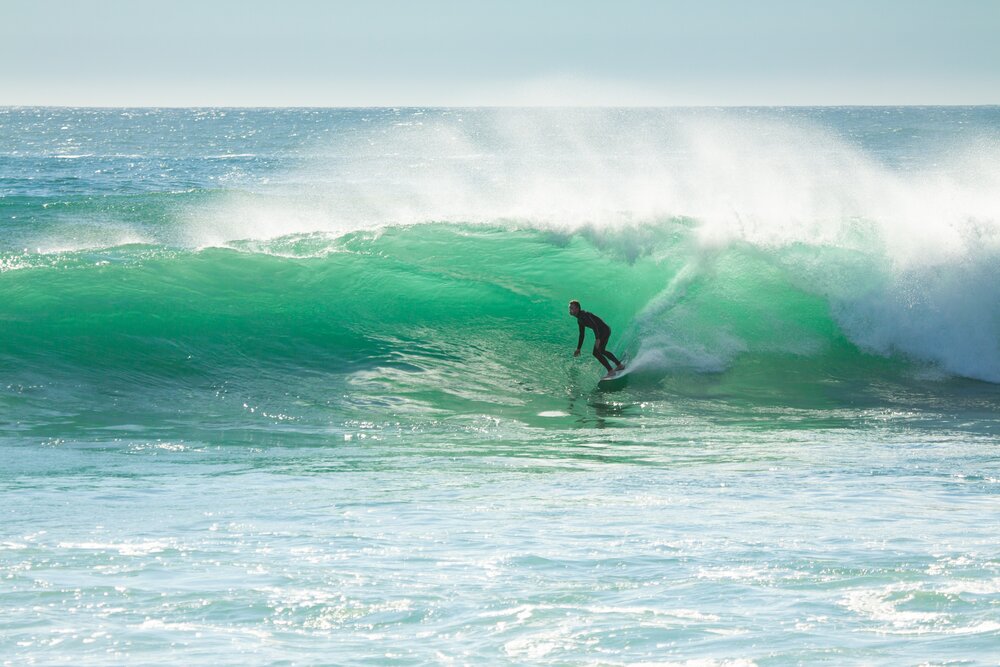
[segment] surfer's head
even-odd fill
[[[572,316],[576,316],[580,311],[581,309],[579,301],[575,300],[571,300],[569,303],[569,312]]]

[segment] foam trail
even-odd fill
[[[706,371],[723,370],[726,360],[710,353],[702,346],[684,345],[677,343],[677,332],[664,330],[662,321],[666,313],[673,309],[686,297],[689,286],[703,275],[711,264],[714,252],[708,251],[698,254],[675,274],[664,289],[654,297],[636,317],[624,334],[624,346],[635,349],[633,361],[629,365],[634,371],[665,370],[684,368]]]

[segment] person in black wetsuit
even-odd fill
[[[613,370],[621,370],[625,367],[612,353],[606,350],[607,343],[611,333],[610,327],[598,316],[587,311],[582,310],[578,301],[573,300],[569,302],[569,314],[578,319],[579,331],[579,338],[577,347],[574,353],[575,357],[580,355],[581,349],[585,335],[585,329],[589,327],[595,331],[595,342],[593,354],[611,374]],[[607,360],[609,359],[617,366],[613,369]]]

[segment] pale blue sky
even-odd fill
[[[821,2],[802,0],[620,0],[616,2],[521,0],[486,2],[443,0],[346,2],[229,0],[0,0],[0,105],[256,105],[295,106],[575,104],[622,105],[891,104],[1000,104],[1000,0],[849,0]]]

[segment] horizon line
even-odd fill
[[[762,108],[944,108],[1000,107],[1000,102],[983,103],[838,103],[834,104],[812,103],[738,104],[636,104],[632,105],[624,104],[526,104],[522,105],[508,104],[459,105],[433,104],[363,104],[353,105],[271,104],[253,105],[231,104],[127,104],[123,105],[105,104],[8,104],[0,103],[0,109],[24,109],[37,108],[70,109],[235,109],[243,110],[256,109],[308,109],[312,110],[327,109],[355,110],[372,109],[425,109],[444,110],[461,109],[465,110],[530,109],[593,109],[597,110],[622,109],[739,109]]]

